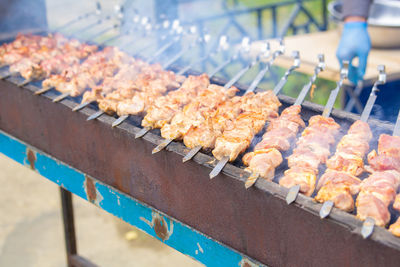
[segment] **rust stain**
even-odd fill
[[[85,190],[89,201],[93,203],[95,203],[96,202],[97,194],[96,190],[95,185],[92,179],[85,175]]]
[[[140,217],[140,219],[154,229],[155,232],[158,237],[163,241],[165,241],[169,239],[173,232],[173,223],[174,222],[170,221],[170,226],[168,230],[168,225],[166,221],[163,216],[162,216],[156,212],[152,212],[152,220],[150,221],[142,217]]]
[[[160,217],[156,218],[155,217],[153,221],[154,225],[153,228],[158,237],[162,239],[164,241],[168,239],[169,237],[168,229],[167,228],[167,224],[164,218]]]
[[[31,149],[27,148],[27,159],[29,163],[31,169],[34,170],[35,170],[36,155],[35,154]]]
[[[245,258],[241,258],[243,259],[239,262],[239,266],[244,267],[258,267],[258,265],[252,262],[249,259]]]

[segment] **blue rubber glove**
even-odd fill
[[[336,55],[342,67],[343,60],[349,61],[349,80],[355,84],[357,84],[358,80],[362,80],[366,70],[367,60],[369,52],[371,48],[371,43],[369,35],[367,29],[367,22],[347,22],[344,26],[341,39],[338,47]],[[359,63],[357,68],[352,65],[352,60],[357,56]]]

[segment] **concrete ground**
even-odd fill
[[[60,204],[60,198],[58,186],[25,167],[24,167],[0,154],[0,267],[25,267],[38,266],[43,267],[66,266],[64,240]],[[136,229],[78,197],[73,198],[78,247],[79,254],[89,259],[100,266],[201,266],[197,262],[165,245],[156,239]]]

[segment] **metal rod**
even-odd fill
[[[365,240],[367,238],[373,233],[375,222],[375,220],[373,218],[369,217],[367,217],[362,226],[361,233],[361,234]]]
[[[168,49],[171,47],[181,39],[178,38],[174,38],[174,39],[170,41],[164,45],[151,56],[147,61],[147,63],[149,63],[153,62],[156,58],[162,54]]]
[[[247,179],[245,183],[245,188],[247,189],[254,185],[260,176],[258,173],[254,172],[247,178]]]
[[[400,111],[399,111],[395,126],[393,132],[393,136],[400,136]]]
[[[257,75],[249,87],[246,91],[246,93],[253,92],[259,84],[264,77],[265,75],[270,69],[272,65],[276,58],[284,53],[285,49],[283,41],[284,40],[280,40],[280,46],[278,50],[274,51],[273,55],[272,53],[272,58],[267,62],[266,62],[265,66]]]
[[[18,87],[22,87],[26,85],[31,82],[32,82],[32,79],[26,79],[28,80],[24,80],[23,82],[17,84]]]
[[[228,162],[230,158],[225,156],[220,160],[211,172],[210,171],[209,178],[211,179],[215,178],[222,170]]]
[[[319,212],[319,215],[321,219],[323,219],[327,217],[330,213],[334,205],[334,202],[330,200],[326,201],[325,201],[322,206]]]
[[[152,150],[152,154],[158,153],[159,152],[168,146],[173,140],[171,139],[164,139],[166,140],[162,140],[164,141],[157,146],[157,147]]]
[[[143,137],[145,134],[151,130],[151,128],[147,127],[143,128],[142,128],[139,132],[135,134],[135,139]]]
[[[354,95],[353,97],[350,93],[351,98],[347,104],[345,108],[345,111],[350,112],[353,108],[355,104],[356,106],[356,107],[360,105],[362,106],[358,98],[360,95],[362,91],[364,86],[362,85],[364,84],[363,80],[359,80],[361,81],[358,81],[356,87],[354,91]],[[361,107],[360,111],[360,113],[362,109]]]
[[[50,87],[46,87],[41,89],[34,92],[35,95],[39,95],[49,91],[55,88],[52,86]]]
[[[182,162],[184,163],[192,159],[202,148],[202,146],[197,146],[195,147],[188,152],[190,153],[188,153],[183,157]]]
[[[112,127],[115,127],[119,125],[129,117],[129,115],[123,115],[121,116],[112,123]]]
[[[301,64],[299,51],[293,51],[292,55],[294,59],[294,62],[292,66],[288,69],[275,87],[273,91],[276,96],[282,89],[286,83],[290,74],[296,69],[300,67],[300,62]]]
[[[286,196],[286,201],[288,205],[294,202],[296,199],[300,191],[300,185],[296,185],[292,187],[289,190],[287,195]]]
[[[105,113],[104,111],[100,110],[94,113],[90,116],[87,118],[87,121],[93,120],[99,117]]]
[[[376,93],[378,90],[376,85],[385,83],[386,80],[385,67],[381,65],[377,67],[380,73],[379,76],[379,80],[375,83],[371,91],[371,93],[367,102],[367,104],[364,109],[361,115],[360,120],[364,122],[367,122],[369,116],[376,99],[377,98]],[[321,219],[325,219],[329,215],[331,211],[334,206],[334,202],[332,200],[328,200],[323,203],[319,213]],[[348,67],[345,64],[344,67]],[[345,74],[341,75],[344,76]]]
[[[364,122],[367,122],[377,97],[376,93],[379,91],[378,86],[383,84],[386,83],[386,79],[385,66],[383,65],[379,65],[378,68],[379,73],[379,77],[377,81],[374,84],[367,102],[361,116],[360,120]]]
[[[0,77],[0,80],[3,80],[8,78],[12,76],[12,73],[9,72],[4,75]]]
[[[90,102],[84,102],[78,105],[72,109],[72,111],[76,111],[80,110],[94,102],[96,101],[92,101]]]
[[[343,66],[340,73],[340,79],[337,83],[337,85],[335,89],[331,91],[327,104],[325,106],[322,116],[327,117],[329,117],[332,110],[338,94],[341,88],[342,88],[343,82],[346,78],[347,79],[348,74],[348,70],[349,62],[347,61],[343,61]]]
[[[308,93],[316,79],[319,73],[325,69],[325,63],[324,56],[323,54],[319,54],[318,57],[319,62],[317,66],[315,67],[313,76],[310,79],[309,83],[306,84],[301,91],[294,105],[301,105],[304,101]]]
[[[69,95],[70,97],[70,92],[66,92],[62,94],[53,99],[53,102],[59,102],[64,99],[68,97]]]
[[[102,21],[103,20],[99,19],[97,21],[90,24],[81,29],[75,31],[69,34],[72,35],[81,34],[86,31],[93,28],[93,27],[102,23]]]
[[[92,40],[100,36],[113,29],[115,29],[119,26],[116,24],[114,25],[113,25],[104,29],[101,31],[85,39]]]
[[[100,15],[102,11],[102,8],[100,3],[98,2],[100,1],[96,1],[96,10],[94,11],[89,12],[85,14],[81,15],[74,19],[55,29],[54,31],[57,32],[83,19],[85,19],[93,15]]]
[[[67,260],[68,266],[72,267],[72,263],[69,257],[77,254],[77,250],[75,230],[74,221],[74,215],[72,201],[72,194],[68,191],[61,187],[60,188],[61,200],[62,212],[64,232],[66,251]]]

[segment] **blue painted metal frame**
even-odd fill
[[[98,181],[44,153],[11,136],[0,130],[0,152],[19,163],[32,168],[44,177],[83,199],[91,202],[106,211],[165,243],[167,245],[194,259],[208,266],[263,266],[263,265],[197,231],[189,226],[182,223],[141,202],[132,198],[105,184]],[[87,185],[89,179],[94,185],[96,199],[93,199],[93,193],[88,192]],[[167,231],[160,233],[155,227],[160,227]]]

